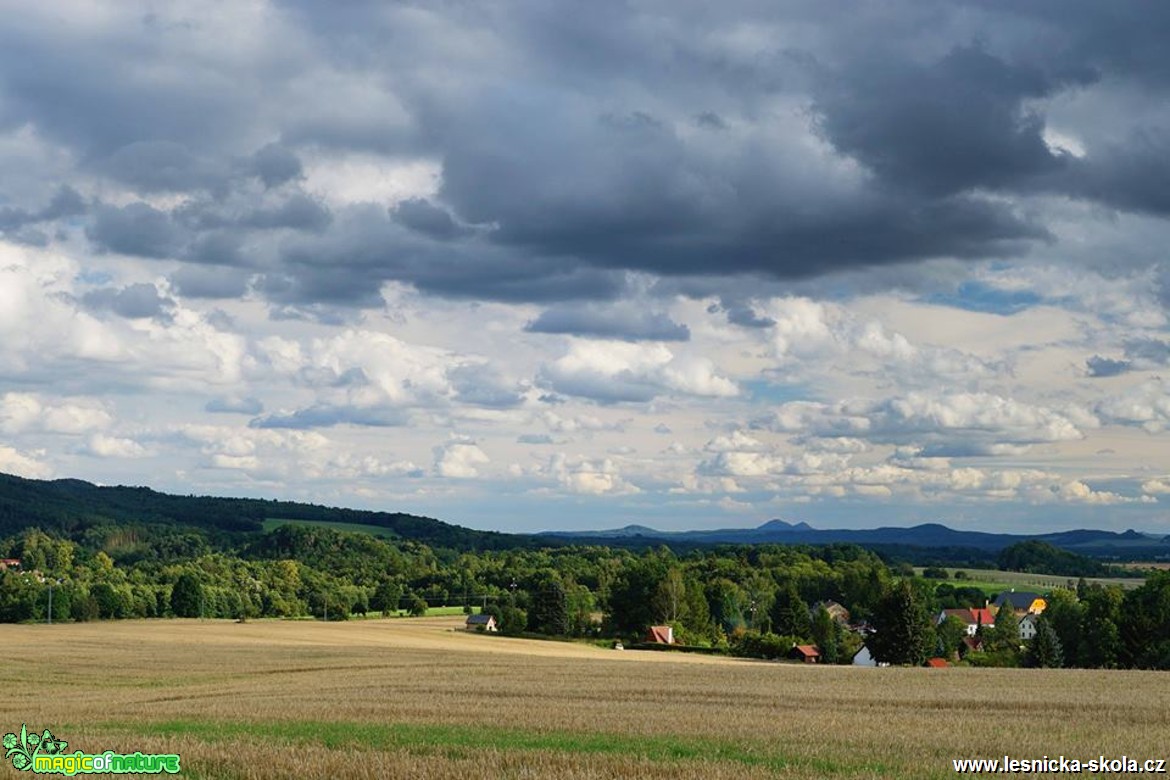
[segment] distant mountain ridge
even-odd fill
[[[1070,551],[1098,557],[1145,552],[1170,555],[1170,536],[1157,536],[1130,530],[1124,532],[1084,529],[1038,534],[1014,534],[956,530],[939,523],[928,523],[907,527],[883,527],[872,529],[817,529],[804,522],[790,523],[780,519],[772,519],[755,528],[729,528],[712,530],[662,531],[640,525],[631,525],[616,529],[591,531],[545,532],[541,536],[587,541],[642,539],[694,544],[754,544],[758,543],[803,544],[851,543],[866,546],[886,546],[940,548],[967,548],[993,553],[1024,540],[1039,540]]]

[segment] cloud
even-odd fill
[[[263,403],[257,399],[250,397],[243,398],[233,397],[220,397],[209,400],[205,405],[204,410],[211,413],[230,413],[250,415],[259,415],[263,410]]]
[[[691,333],[688,328],[671,320],[667,314],[648,310],[635,301],[606,305],[568,304],[547,309],[525,327],[528,332],[561,334],[631,341],[688,341]]]
[[[392,218],[401,225],[435,240],[450,240],[469,233],[466,229],[457,224],[450,212],[435,205],[425,198],[408,198],[399,202],[391,211]]]
[[[147,449],[133,439],[108,435],[99,433],[90,437],[84,451],[85,453],[96,457],[109,458],[143,458],[150,454]]]
[[[87,235],[98,249],[128,255],[152,258],[176,257],[182,247],[185,236],[167,213],[142,202],[136,202],[123,207],[100,205],[95,210],[93,223],[87,230]]]
[[[1121,375],[1131,370],[1132,364],[1129,360],[1120,360],[1103,357],[1099,355],[1094,355],[1086,360],[1086,366],[1087,372],[1090,377],[1109,377]]]
[[[175,293],[185,298],[200,299],[233,299],[242,297],[248,290],[250,273],[229,268],[210,268],[197,265],[184,265],[169,277],[170,284]]]
[[[113,417],[101,403],[87,399],[50,400],[34,394],[9,392],[0,397],[0,431],[10,434],[34,431],[72,435],[104,430],[112,425]]]
[[[49,203],[42,208],[32,211],[17,207],[8,206],[0,208],[0,231],[9,232],[31,225],[82,215],[86,212],[87,206],[82,197],[76,190],[68,186],[61,186],[55,193]]]
[[[0,444],[0,472],[12,474],[31,479],[49,479],[55,474],[52,466],[39,459],[45,453],[26,453],[4,444]]]
[[[940,394],[912,393],[907,395],[875,401],[847,401],[830,404],[813,402],[790,402],[755,423],[759,428],[819,437],[842,437],[885,443],[930,445],[939,455],[955,444],[963,454],[994,454],[997,446],[1080,440],[1086,436],[1073,418],[1094,425],[1095,419],[1084,413],[1066,413],[987,393],[958,393]]]
[[[554,480],[560,489],[570,494],[596,496],[620,496],[637,494],[643,491],[623,477],[618,462],[612,458],[589,459],[576,456],[572,458],[561,451],[551,456],[544,465],[535,469],[535,475],[542,478]]]
[[[434,448],[434,467],[437,475],[445,478],[464,479],[471,479],[479,476],[479,468],[491,462],[488,456],[473,442],[461,440],[456,440]]]
[[[161,317],[168,317],[175,304],[173,300],[162,295],[154,284],[136,283],[122,288],[100,288],[86,293],[82,298],[83,304],[92,311],[107,311],[129,319]]]
[[[249,425],[254,428],[265,429],[308,429],[322,427],[330,427],[343,424],[373,427],[396,427],[406,425],[410,417],[401,409],[377,408],[337,407],[325,404],[320,404],[285,414],[276,413],[252,420]]]
[[[1121,425],[1138,426],[1150,433],[1159,433],[1170,427],[1170,390],[1163,379],[1155,378],[1129,388],[1119,395],[1107,397],[1097,404],[1096,411],[1104,421]]]
[[[303,166],[298,156],[288,148],[276,143],[269,143],[256,151],[249,160],[248,170],[260,179],[266,187],[271,188],[302,178],[303,174]]]
[[[589,398],[602,403],[646,402],[660,395],[671,394],[716,397],[729,397],[737,394],[738,390],[733,382],[717,373],[712,362],[707,358],[685,355],[676,355],[664,345],[593,341],[574,341],[565,355],[541,368],[540,379],[551,389],[564,394]]]

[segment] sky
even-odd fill
[[[182,493],[265,497],[422,514],[477,528],[517,531],[611,528],[637,522],[665,529],[753,526],[775,517],[829,528],[943,522],[961,529],[1028,532],[1084,527],[1170,533],[1170,89],[1169,4],[1093,0],[821,2],[647,0],[581,5],[543,0],[414,2],[0,0],[0,470],[33,478],[75,478]]]

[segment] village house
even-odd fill
[[[1010,605],[1010,607],[1018,617],[1028,614],[1040,614],[1046,609],[1047,605],[1046,599],[1037,593],[1011,590],[999,594],[993,605],[997,612],[1006,605]]]
[[[497,632],[498,628],[494,616],[486,614],[476,614],[467,617],[465,625],[466,629],[470,631],[487,632]]]
[[[4,571],[10,569],[21,569],[21,560],[14,558],[0,558],[0,571]]]
[[[995,621],[995,615],[988,607],[978,608],[945,609],[940,612],[935,621],[936,625],[940,625],[949,617],[956,617],[964,623],[968,636],[975,636],[980,626],[991,627]]]
[[[1038,615],[1034,613],[1029,613],[1019,620],[1019,637],[1021,641],[1030,641],[1036,636]]]
[[[850,622],[850,612],[843,605],[831,600],[826,600],[813,606],[811,612],[815,615],[820,608],[824,608],[833,619],[835,621],[843,626],[848,626]]]

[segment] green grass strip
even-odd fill
[[[325,746],[330,749],[403,751],[440,754],[455,757],[477,750],[494,749],[505,751],[552,751],[573,754],[625,755],[660,761],[714,761],[759,766],[778,771],[788,768],[809,768],[823,775],[878,774],[884,776],[899,774],[895,769],[884,764],[867,761],[852,762],[782,755],[762,745],[670,736],[564,732],[539,732],[490,726],[410,724],[398,723],[384,724],[302,721],[228,722],[193,720],[177,720],[129,726],[123,723],[102,724],[104,728],[144,735],[192,737],[209,744],[243,738]]]

